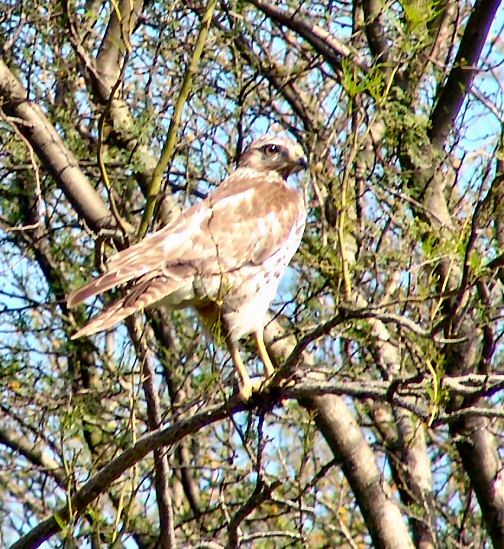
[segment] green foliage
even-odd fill
[[[342,69],[343,71],[341,84],[349,98],[354,98],[369,94],[375,101],[379,102],[383,101],[387,83],[385,80],[386,76],[383,65],[378,64],[372,66],[366,74],[357,73],[354,66],[351,62],[344,59],[342,63]]]

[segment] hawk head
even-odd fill
[[[242,154],[238,163],[238,167],[243,168],[249,168],[259,171],[277,171],[285,180],[291,174],[306,168],[307,162],[303,150],[299,144],[290,139],[283,137],[264,136],[253,141]]]

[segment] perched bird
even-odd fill
[[[240,395],[246,401],[254,389],[240,355],[237,345],[240,338],[253,333],[268,378],[273,375],[274,369],[263,340],[263,329],[268,308],[276,293],[280,279],[300,243],[306,222],[306,211],[303,196],[285,183],[289,175],[308,167],[301,146],[286,137],[265,136],[253,141],[241,156],[236,169],[206,199],[182,212],[176,220],[132,246],[108,259],[106,272],[85,286],[73,292],[68,299],[68,307],[74,307],[91,297],[128,282],[124,296],[114,302],[73,336],[77,338],[108,329],[130,315],[154,304],[164,304],[174,309],[193,307],[215,339],[224,339],[241,381]]]

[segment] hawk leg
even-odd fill
[[[257,346],[260,357],[265,367],[266,379],[266,383],[274,376],[275,370],[265,345],[262,332],[254,332],[254,336]],[[278,383],[279,387],[288,387],[294,385],[293,381],[280,380]],[[282,405],[287,401],[281,397],[280,402]]]
[[[263,385],[264,381],[254,384],[251,380],[245,367],[238,349],[228,336],[226,338],[226,344],[232,358],[235,368],[237,371],[240,378],[240,396],[245,402],[249,400],[253,391],[258,391]],[[260,357],[265,367],[266,379],[271,378],[274,374],[275,370],[266,348],[262,335],[258,332],[254,332],[254,337],[257,345],[259,357]]]
[[[263,363],[265,368],[266,378],[267,379],[271,378],[274,374],[275,370],[266,348],[263,337],[262,333],[254,332],[254,336],[257,346],[259,355]]]
[[[243,401],[248,401],[254,389],[254,385],[252,383],[244,365],[242,359],[236,346],[231,340],[228,335],[226,338],[226,344],[229,351],[231,355],[235,368],[237,371],[240,378],[240,389],[239,394]]]

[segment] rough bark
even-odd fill
[[[45,167],[55,179],[80,217],[85,220],[92,230],[97,233],[105,229],[114,229],[116,225],[109,211],[80,168],[78,161],[71,151],[65,146],[58,133],[37,104],[29,100],[27,92],[9,69],[3,60],[0,60],[0,96],[2,103],[1,107],[3,112],[18,129],[23,136],[28,140]]]
[[[316,423],[337,459],[340,460],[341,467],[356,497],[372,538],[374,546],[378,548],[405,548],[414,547],[411,537],[398,507],[389,488],[383,481],[381,472],[376,463],[373,453],[364,438],[359,426],[340,397],[326,396],[305,401],[301,403],[314,413]]]

